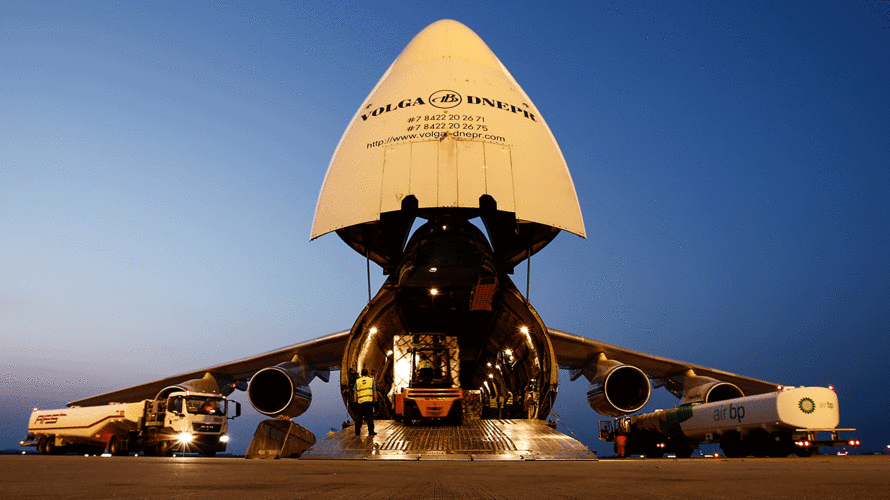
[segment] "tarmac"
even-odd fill
[[[825,456],[754,459],[696,458],[691,459],[513,460],[498,461],[400,460],[250,460],[238,458],[158,457],[131,456],[127,457],[0,455],[0,498],[29,499],[33,498],[224,499],[276,499],[280,498],[353,499],[417,498],[426,500],[455,499],[588,499],[596,497],[646,499],[837,499],[890,499],[890,456]]]

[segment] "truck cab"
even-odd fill
[[[219,452],[225,451],[228,441],[227,430],[228,420],[240,416],[240,403],[228,400],[218,394],[200,393],[185,391],[172,393],[165,399],[147,401],[144,424],[146,431],[143,437],[146,453],[154,455],[169,455],[175,452],[196,452],[206,456],[212,456]]]

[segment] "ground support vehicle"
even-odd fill
[[[425,335],[396,336],[394,343],[394,352],[398,353],[396,367],[397,374],[393,397],[394,418],[407,426],[424,421],[442,421],[455,425],[461,425],[463,421],[463,407],[464,391],[458,386],[459,374],[459,365],[456,338],[442,335],[423,334]]]
[[[34,410],[29,420],[27,436],[21,446],[36,446],[39,453],[48,454],[71,452],[84,453],[101,453],[105,451],[113,455],[126,455],[132,452],[143,452],[147,455],[169,456],[176,452],[196,452],[209,457],[225,450],[228,441],[227,430],[228,420],[240,416],[240,404],[215,394],[180,391],[172,393],[165,399],[82,407],[74,407],[52,410]]]
[[[672,453],[679,457],[688,457],[703,443],[719,443],[726,457],[764,456],[785,457],[792,453],[802,456],[810,456],[822,446],[845,446],[858,447],[859,441],[855,439],[840,439],[840,431],[855,431],[855,429],[838,429],[839,417],[837,394],[831,389],[818,387],[781,388],[775,392],[696,405],[683,406],[670,410],[600,421],[599,438],[605,441],[614,442],[617,456],[643,455],[650,457],[661,457],[666,453]]]

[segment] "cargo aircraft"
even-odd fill
[[[522,419],[547,419],[558,391],[558,369],[568,369],[573,381],[583,375],[589,382],[588,403],[598,413],[613,417],[636,412],[646,404],[653,388],[664,387],[685,403],[703,403],[773,391],[775,384],[675,360],[653,356],[548,327],[509,276],[563,231],[586,238],[580,206],[567,164],[541,113],[489,47],[471,29],[453,20],[441,20],[425,28],[407,45],[358,109],[334,152],[317,203],[311,240],[334,231],[351,248],[383,269],[386,280],[349,329],[256,356],[68,403],[77,406],[162,397],[181,389],[227,394],[245,389],[251,403],[261,414],[294,419],[311,405],[310,383],[316,376],[327,382],[332,371],[339,371],[341,395],[351,415],[352,383],[364,367],[378,380],[377,416],[393,416],[392,396],[401,382],[394,347],[401,339],[421,335],[447,339],[458,354],[450,369],[456,386],[481,393],[480,400],[510,394],[520,403]]]

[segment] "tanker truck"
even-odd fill
[[[648,457],[662,457],[666,452],[687,459],[700,444],[719,443],[726,457],[735,458],[751,455],[758,457],[785,457],[792,453],[802,456],[811,456],[821,446],[845,446],[858,447],[859,441],[855,439],[840,439],[839,431],[856,431],[837,428],[839,421],[838,397],[831,388],[814,387],[780,388],[775,392],[656,411],[651,413],[600,421],[599,436],[602,441],[614,442],[617,456],[644,455]]]
[[[39,454],[59,454],[68,452],[87,453],[101,453],[106,450],[113,455],[123,455],[141,451],[150,456],[171,456],[175,452],[196,452],[208,457],[224,451],[228,441],[227,430],[228,420],[240,416],[240,404],[217,394],[181,391],[172,393],[165,399],[146,400],[132,403],[114,403],[100,406],[74,407],[52,410],[34,410],[29,418],[28,435],[21,446],[36,446]]]

